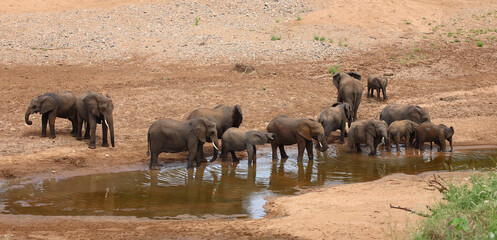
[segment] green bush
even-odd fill
[[[477,175],[471,176],[470,180],[471,184],[456,185],[452,184],[448,184],[448,191],[443,191],[444,199],[431,209],[432,214],[414,235],[413,239],[493,239],[497,238],[497,174],[489,171],[488,175]]]
[[[338,65],[333,65],[329,67],[329,71],[331,75],[333,75],[338,72],[340,72],[340,66]]]

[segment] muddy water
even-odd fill
[[[496,166],[497,150],[483,149],[473,150],[461,149],[451,153],[443,153],[427,151],[421,154],[410,150],[390,153],[381,152],[380,156],[369,157],[364,153],[347,154],[331,147],[325,155],[319,155],[317,160],[300,163],[295,160],[297,155],[295,149],[288,149],[289,159],[272,162],[268,149],[259,152],[256,166],[248,166],[246,159],[238,163],[215,163],[193,170],[185,170],[185,163],[164,164],[161,171],[136,171],[73,177],[65,179],[50,179],[28,184],[10,183],[0,187],[0,212],[10,214],[59,215],[95,215],[133,216],[159,219],[172,219],[224,217],[229,218],[245,217],[258,218],[264,216],[263,206],[265,196],[295,194],[304,188],[323,185],[356,183],[375,180],[392,173],[400,173],[415,174],[427,171],[457,171],[471,169],[486,169]]]

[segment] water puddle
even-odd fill
[[[8,183],[0,187],[0,212],[6,214],[59,215],[124,216],[145,217],[155,219],[236,218],[260,218],[264,216],[263,206],[265,202],[264,198],[271,195],[289,195],[298,193],[302,189],[322,185],[355,183],[375,180],[392,173],[416,174],[427,171],[456,171],[472,169],[478,170],[496,167],[497,149],[461,149],[451,153],[443,153],[426,151],[422,154],[410,150],[398,153],[394,151],[390,153],[383,152],[377,157],[368,157],[366,153],[345,154],[341,149],[336,149],[331,146],[325,155],[319,156],[317,160],[300,163],[296,161],[297,154],[295,149],[288,149],[289,160],[273,162],[268,149],[260,149],[256,166],[247,166],[247,160],[243,160],[239,163],[215,163],[193,170],[185,169],[185,163],[173,163],[164,165],[161,171],[135,171],[72,177],[64,179],[48,179],[30,184]]]

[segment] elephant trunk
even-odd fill
[[[210,162],[214,162],[217,158],[218,157],[218,153],[220,146],[219,148],[218,140],[217,136],[213,136],[212,138],[211,136],[211,141],[213,145],[214,149],[213,156],[211,160],[210,161]]]
[[[382,130],[381,132],[383,136],[384,139],[385,149],[389,150],[388,149],[390,148],[389,137],[387,130]]]
[[[33,109],[31,107],[32,106],[28,107],[28,108],[25,114],[25,121],[27,125],[32,125],[32,121],[29,120],[29,116],[33,113]]]
[[[114,138],[114,131],[113,116],[111,115],[107,115],[109,116],[105,116],[105,120],[107,123],[109,128],[110,134],[110,138],[112,147],[115,147]]]
[[[328,148],[328,146],[325,135],[324,134],[320,134],[317,139],[318,142],[317,145],[318,150],[322,152],[326,151]]]

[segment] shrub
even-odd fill
[[[329,71],[331,75],[335,75],[335,73],[340,72],[340,66],[338,65],[333,65],[329,67]]]

